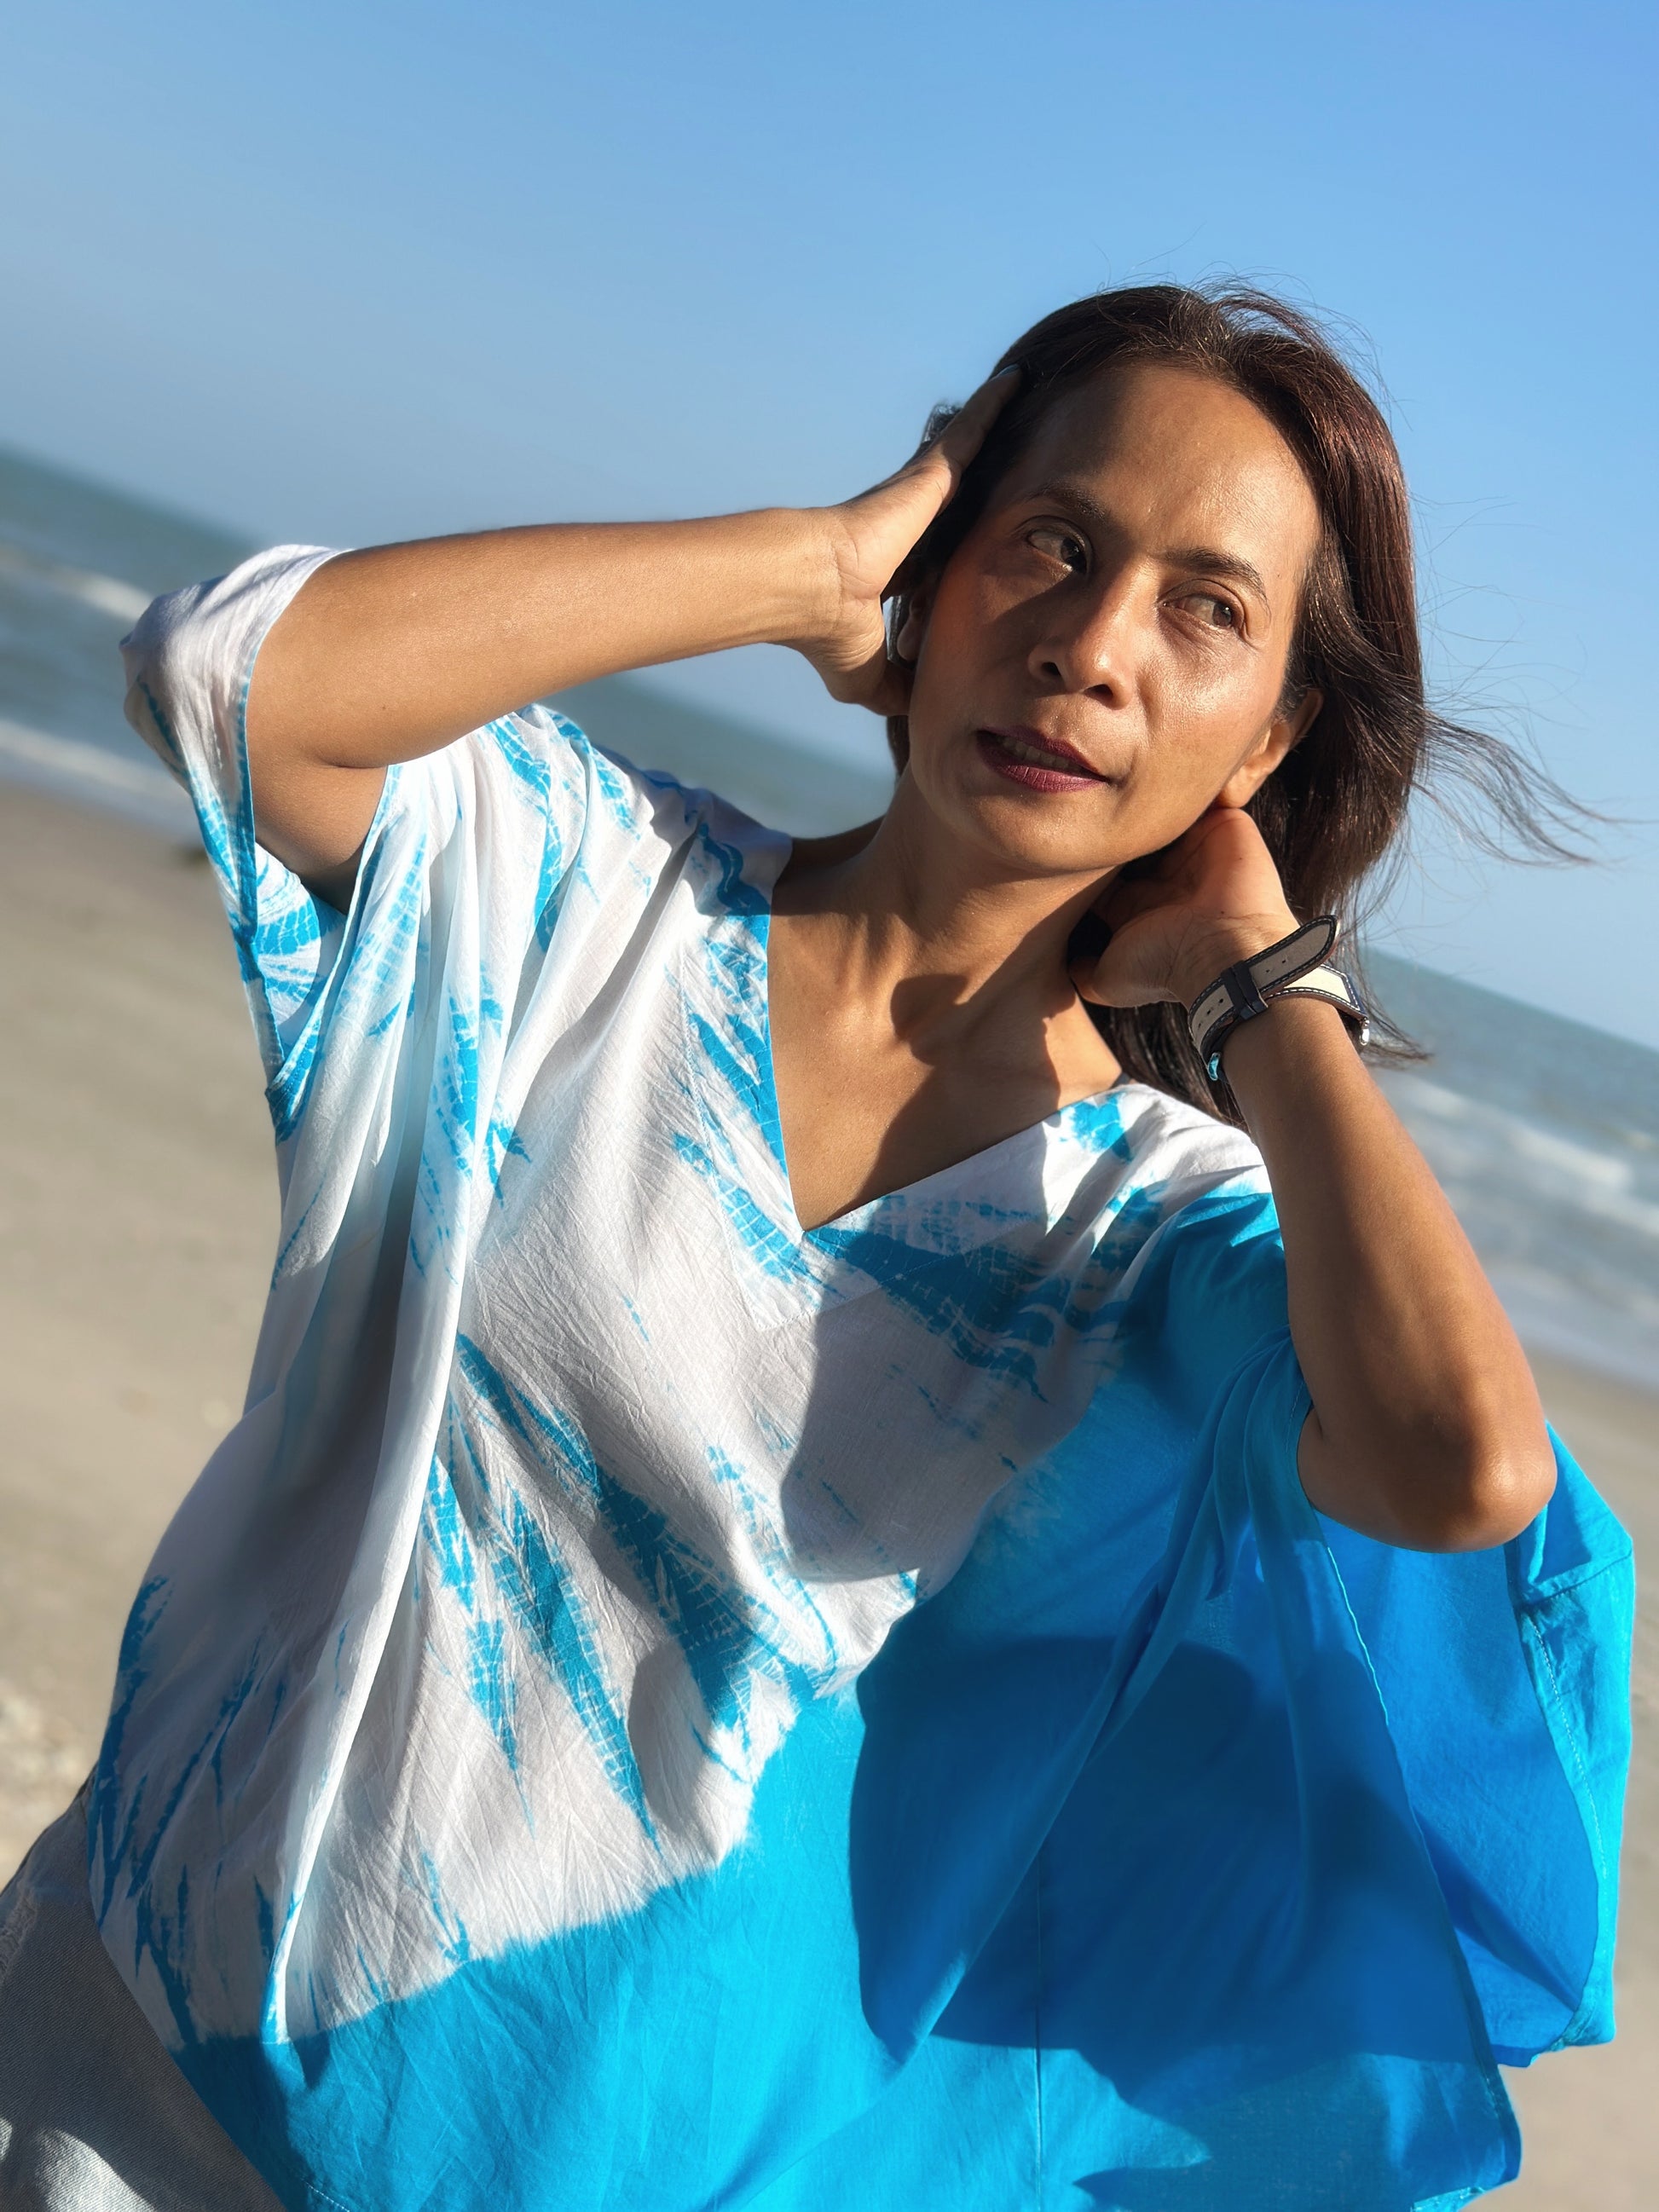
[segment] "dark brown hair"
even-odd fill
[[[1425,695],[1408,495],[1396,446],[1379,406],[1315,317],[1261,291],[1237,286],[1205,290],[1164,283],[1102,293],[1048,315],[1006,351],[996,368],[1018,368],[1023,379],[951,502],[894,579],[890,635],[897,636],[914,590],[938,576],[985,511],[993,492],[1056,399],[1109,368],[1151,361],[1211,375],[1246,396],[1272,421],[1298,459],[1318,502],[1323,528],[1304,587],[1287,674],[1286,706],[1316,686],[1324,702],[1305,736],[1249,803],[1297,916],[1337,912],[1348,940],[1343,957],[1352,967],[1360,890],[1396,842],[1413,793],[1435,772],[1449,773],[1484,804],[1474,836],[1489,850],[1521,850],[1534,858],[1572,856],[1562,833],[1583,816],[1564,793],[1510,744],[1437,713]],[[1097,1025],[1127,1074],[1234,1119],[1231,1098],[1213,1094],[1188,1035],[1183,1009],[1167,1004],[1130,1010],[1091,1007]],[[896,716],[888,720],[889,745],[901,773],[908,757],[908,722]],[[935,409],[927,434],[935,436],[955,410]],[[1411,1049],[1384,1026],[1382,1050]]]

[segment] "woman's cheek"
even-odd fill
[[[1222,745],[1204,740],[1209,734],[1177,725],[1162,728],[1149,738],[1133,771],[1129,795],[1133,810],[1150,823],[1173,824],[1160,842],[1179,835],[1206,811],[1225,782],[1234,766],[1233,753]]]

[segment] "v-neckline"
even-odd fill
[[[790,1172],[777,1083],[771,1008],[771,935],[776,886],[793,854],[795,841],[786,833],[775,832],[780,851],[770,873],[751,875],[750,880],[763,902],[758,914],[750,917],[758,948],[757,986],[760,1051],[757,1077],[786,1219],[783,1224],[795,1243],[834,1250],[845,1237],[869,1228],[882,1209],[904,1206],[944,1193],[943,1185],[969,1170],[981,1170],[1042,1132],[1058,1131],[1083,1109],[1097,1107],[1124,1091],[1127,1079],[1055,1108],[1051,1113],[915,1180],[878,1194],[809,1228],[799,1218]]]

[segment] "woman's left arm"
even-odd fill
[[[1267,1164],[1285,1243],[1291,1331],[1313,1405],[1300,1440],[1298,1467],[1305,1492],[1321,1511],[1382,1540],[1426,1550],[1470,1550],[1508,1541],[1541,1511],[1554,1486],[1554,1462],[1533,1377],[1515,1334],[1434,1176],[1361,1060],[1336,1009],[1312,999],[1286,999],[1233,1031],[1224,1047],[1224,1072]]]
[[[1291,997],[1231,1030],[1223,1045],[1223,1071],[1267,1164],[1284,1237],[1291,1336],[1313,1404],[1298,1449],[1301,1480],[1313,1504],[1336,1520],[1388,1543],[1435,1552],[1478,1549],[1510,1540],[1541,1511],[1554,1486],[1554,1459],[1528,1361],[1443,1192],[1363,1062],[1334,1006]],[[1094,974],[1079,981],[1086,996],[1121,1006],[1171,997],[1188,1006],[1232,962],[1251,958],[1295,927],[1266,849],[1248,816],[1219,809],[1180,842],[1153,877],[1107,901],[1115,935]]]

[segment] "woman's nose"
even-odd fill
[[[1133,619],[1133,594],[1127,579],[1101,579],[1094,588],[1063,594],[1063,604],[1049,604],[1047,618],[1030,654],[1033,672],[1046,684],[1070,692],[1096,692],[1120,702],[1132,682]]]

